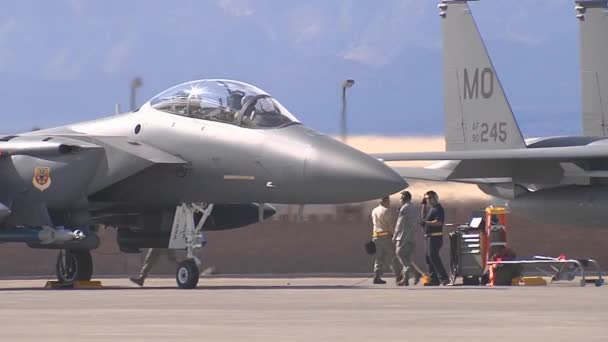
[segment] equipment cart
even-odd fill
[[[492,255],[498,254],[507,248],[506,223],[506,219],[507,209],[500,207],[489,207],[482,211],[474,212],[468,224],[459,226],[457,230],[449,234],[450,242],[450,260],[451,280],[454,284],[458,277],[462,277],[463,281],[463,285],[477,285],[485,283],[484,278],[484,274],[487,268],[487,262]]]
[[[458,277],[462,277],[463,285],[479,285],[484,271],[481,254],[481,235],[483,231],[483,211],[481,212],[475,212],[468,224],[460,225],[457,230],[449,234],[451,283],[455,283]]]
[[[503,264],[504,265],[512,264],[521,265],[548,265],[556,272],[552,277],[552,281],[566,280],[571,281],[575,279],[577,271],[580,275],[580,286],[584,286],[588,283],[592,283],[599,287],[605,284],[601,274],[601,269],[597,261],[593,259],[568,259],[564,257],[556,257],[534,256],[534,258],[530,260],[496,261],[490,261],[486,263],[490,266]],[[597,278],[587,278],[588,273],[585,269],[593,266],[593,271],[597,274]],[[553,267],[557,265],[561,266],[559,268]]]

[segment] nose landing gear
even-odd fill
[[[200,274],[199,269],[201,262],[196,256],[194,252],[197,249],[203,247],[206,243],[202,231],[203,226],[208,217],[210,216],[213,209],[213,204],[195,203],[188,204],[184,203],[176,208],[169,244],[170,249],[187,249],[187,259],[181,262],[178,266],[176,273],[176,281],[179,288],[184,289],[191,289],[197,286]],[[195,225],[195,214],[202,214],[198,222]]]

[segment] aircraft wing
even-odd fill
[[[495,150],[477,150],[433,152],[397,153],[375,154],[371,155],[385,162],[396,161],[446,160],[457,160],[486,161],[495,160],[516,160],[520,161],[531,160],[546,160],[565,161],[585,159],[602,158],[608,157],[608,146],[600,145],[589,145],[585,146],[559,147],[535,148],[509,149]]]
[[[122,136],[94,136],[70,132],[57,132],[53,134],[31,134],[20,136],[0,138],[0,159],[11,155],[12,159],[25,157],[46,159],[55,156],[65,155],[67,164],[80,165],[82,152],[94,150],[100,153],[83,165],[94,168],[87,171],[93,179],[88,185],[88,193],[93,193],[106,188],[135,175],[153,166],[165,167],[180,166],[189,163],[180,157],[147,144]],[[31,168],[28,163],[18,162],[18,165],[26,165],[24,172],[29,172]],[[74,158],[70,157],[74,153]]]
[[[385,162],[426,160],[433,161],[452,161],[450,165],[425,167],[393,167],[403,178],[436,181],[451,181],[476,184],[489,184],[502,183],[506,179],[516,178],[531,183],[561,182],[564,177],[604,177],[608,173],[603,170],[597,171],[582,170],[576,167],[577,162],[593,159],[608,158],[608,145],[604,144],[595,145],[556,147],[490,150],[477,150],[434,152],[398,153],[373,154],[373,156]]]
[[[392,169],[404,178],[421,179],[435,181],[444,181],[448,180],[451,172],[450,170],[436,169],[427,168],[419,167],[392,167]]]
[[[75,134],[71,132],[63,132],[47,134],[36,134],[36,131],[18,136],[0,136],[0,157],[4,157],[14,155],[26,155],[36,157],[42,157],[66,154],[77,152],[88,149],[97,149],[110,148],[115,149],[155,164],[186,164],[187,162],[176,156],[144,143],[138,142],[123,136],[94,136],[82,134]]]
[[[92,137],[94,140],[103,145],[110,146],[116,149],[137,157],[139,158],[155,164],[187,164],[187,162],[176,156],[146,144],[129,140],[122,137]]]
[[[70,139],[61,138],[47,139],[33,139],[30,137],[22,138],[18,138],[14,136],[0,138],[0,157],[20,156],[43,157],[56,156],[69,154],[85,150],[96,149],[100,149],[100,146],[87,142]]]
[[[487,184],[506,183],[511,182],[511,178],[506,177],[496,178],[498,177],[488,178],[453,178],[454,169],[443,169],[420,167],[392,167],[392,169],[405,179],[413,179],[433,181],[449,181],[474,184]]]
[[[181,165],[188,164],[188,162],[172,154],[147,144],[134,141],[126,137],[116,136],[89,136],[83,135],[79,137],[69,136],[74,139],[79,139],[93,143],[102,147],[105,152],[105,157],[95,181],[91,183],[89,190],[92,193],[105,189],[136,175],[144,170],[156,165],[161,166]]]

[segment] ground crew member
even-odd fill
[[[396,247],[396,256],[402,267],[401,280],[397,282],[397,286],[409,286],[409,278],[413,274],[415,286],[420,280],[422,273],[412,260],[415,248],[414,231],[418,217],[418,213],[415,207],[411,202],[412,197],[410,191],[403,191],[400,198],[401,202],[396,225],[392,240]]]
[[[161,254],[165,254],[169,260],[177,264],[178,262],[175,253],[175,249],[153,248],[149,248],[147,254],[140,272],[137,277],[129,277],[130,281],[142,287],[151,269],[157,262]]]
[[[443,228],[445,216],[443,208],[439,202],[438,195],[433,191],[428,191],[425,195],[423,201],[423,207],[422,211],[424,215],[422,223],[425,235],[425,243],[426,251],[425,256],[428,267],[430,280],[425,286],[431,286],[446,285],[450,282],[440,257],[440,250],[443,244]]]
[[[395,216],[390,206],[390,197],[384,197],[376,208],[372,212],[373,233],[372,238],[376,248],[374,268],[374,284],[387,284],[381,277],[386,266],[390,266],[397,278],[397,281],[401,280],[399,268],[396,261],[395,252],[395,248],[392,242],[393,230],[395,226],[394,220]]]

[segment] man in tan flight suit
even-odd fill
[[[374,284],[387,284],[381,277],[385,266],[390,266],[397,278],[397,282],[401,280],[401,274],[400,269],[396,261],[394,244],[392,243],[393,229],[395,226],[395,217],[393,209],[390,206],[390,197],[384,197],[380,202],[379,206],[374,209],[371,214],[372,218],[373,228],[372,240],[375,244],[376,250],[374,268]]]
[[[408,190],[401,192],[401,206],[399,211],[396,225],[392,240],[396,247],[396,256],[402,267],[402,279],[396,283],[399,286],[409,286],[409,280],[410,276],[414,276],[414,285],[418,284],[422,275],[420,269],[412,260],[415,248],[415,230],[419,222],[418,218],[419,212],[411,202],[412,196]]]

